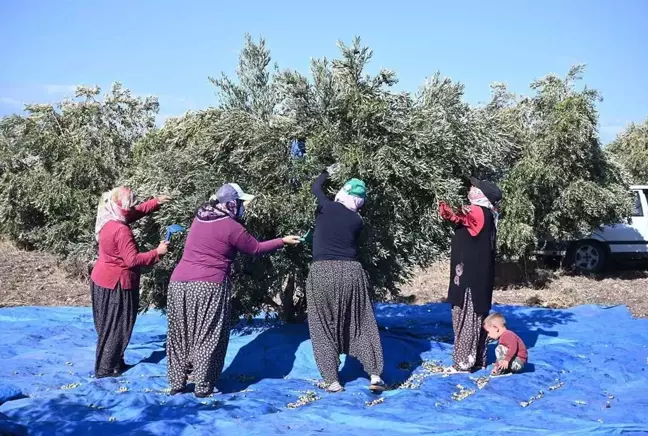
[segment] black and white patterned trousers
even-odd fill
[[[455,306],[452,307],[452,318],[454,334],[453,365],[456,370],[463,371],[469,371],[473,369],[480,369],[486,366],[487,338],[487,333],[483,328],[483,324],[484,320],[488,314],[474,312],[471,291],[468,287],[465,292],[463,307]]]
[[[220,283],[198,282],[171,282],[168,291],[167,304],[168,324],[167,347],[168,376],[170,388],[178,390],[185,387],[190,373],[195,385],[195,393],[208,394],[212,392],[215,384],[222,371],[230,335],[231,290],[230,281]]]
[[[345,261],[316,261],[310,268],[306,290],[308,313],[308,322],[316,363],[326,383],[338,382],[339,354],[345,354],[358,358],[368,375],[381,375],[383,370],[383,353],[378,329],[372,304],[370,300],[368,280],[365,272],[359,262]]]

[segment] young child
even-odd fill
[[[509,373],[518,373],[522,371],[528,359],[528,352],[526,347],[520,337],[513,332],[507,329],[504,317],[499,313],[492,313],[484,320],[484,328],[488,333],[488,335],[491,339],[498,340],[498,345],[496,348],[496,361],[495,366],[492,372],[493,375],[503,375]]]

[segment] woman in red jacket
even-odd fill
[[[170,201],[169,196],[160,196],[135,206],[135,198],[132,191],[125,187],[118,187],[109,192],[104,193],[99,204],[95,229],[96,238],[99,244],[99,255],[91,276],[91,292],[94,322],[98,337],[96,352],[95,378],[120,376],[128,367],[124,361],[124,353],[129,342],[135,322],[139,304],[140,267],[154,265],[167,251],[167,244],[163,241],[156,249],[146,252],[139,252],[129,224],[159,209],[160,205]]]

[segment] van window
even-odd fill
[[[635,195],[632,216],[637,217],[642,217],[644,216],[643,209],[641,201],[640,191],[635,191],[634,193]]]

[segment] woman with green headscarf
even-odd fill
[[[330,167],[313,182],[313,193],[317,199],[317,209],[313,242],[313,264],[310,269],[306,290],[309,329],[317,365],[329,392],[340,392],[344,388],[339,384],[338,369],[340,364],[339,355],[346,354],[359,359],[370,378],[370,390],[382,391],[386,386],[381,378],[383,368],[383,354],[377,325],[369,294],[368,278],[358,259],[357,250],[357,239],[363,227],[363,220],[357,211],[363,206],[366,195],[365,183],[357,179],[350,179],[337,194],[334,201],[330,200],[323,190],[323,185],[335,167]]]

